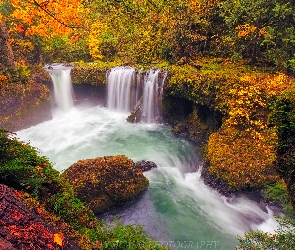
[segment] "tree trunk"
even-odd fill
[[[3,44],[2,54],[6,57],[9,64],[12,68],[16,70],[17,68],[16,62],[15,61],[13,52],[12,47],[9,41],[8,40],[9,35],[8,34],[5,23],[3,20],[0,23],[0,40],[1,44]]]
[[[287,190],[289,198],[293,211],[293,212],[295,216],[295,185],[294,183],[290,183],[290,180],[289,183],[286,179],[285,181],[287,188]]]

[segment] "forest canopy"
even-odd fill
[[[148,63],[154,61],[167,61],[173,63],[181,61],[187,62],[201,56],[210,56],[243,60],[251,64],[266,66],[275,66],[293,73],[295,65],[295,18],[294,1],[275,0],[241,1],[227,0],[223,1],[217,0],[204,1],[200,0],[138,0],[108,1],[96,0],[89,1],[73,0],[60,1],[52,0],[0,0],[0,34],[2,53],[1,62],[5,61],[15,68],[28,63],[42,63],[54,60],[59,61],[84,61],[101,60],[108,61],[117,58],[127,62]]]

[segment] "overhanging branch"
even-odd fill
[[[66,27],[76,29],[74,28],[79,28],[82,26],[72,26],[67,24],[60,20],[53,14],[45,8],[35,0],[33,0],[34,4],[42,10],[47,14],[53,18],[55,20],[61,24]]]

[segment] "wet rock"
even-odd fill
[[[127,118],[126,120],[131,123],[136,123],[140,122],[140,119],[142,115],[142,110],[143,102],[142,104],[143,98],[142,96],[134,108],[131,113]]]
[[[157,168],[157,166],[154,162],[150,161],[149,161],[141,160],[143,161],[139,161],[135,163],[135,168],[140,170],[143,171],[143,172],[148,171],[154,168]]]
[[[202,168],[201,175],[201,177],[205,184],[216,190],[221,194],[225,196],[230,196],[234,191],[230,189],[230,188],[227,183],[227,182],[211,174],[209,170],[209,163],[207,162],[205,162]]]
[[[135,167],[135,163],[130,159],[123,155],[113,156],[100,157],[93,159],[81,160],[71,166],[63,172],[61,176],[72,184],[76,195],[92,209],[96,213],[105,211],[110,207],[119,204],[121,204],[134,198],[144,190],[145,190],[149,182],[147,178],[143,175],[142,170]]]

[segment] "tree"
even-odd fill
[[[238,1],[226,0],[220,4],[222,10],[221,14],[227,25],[228,31],[224,33],[223,39],[232,50],[232,54],[244,58],[249,58],[251,63],[254,64],[258,61],[265,61],[279,66],[290,67],[290,66],[294,67],[290,61],[294,60],[295,46],[295,42],[294,38],[295,32],[294,26],[295,18],[294,20],[295,12],[292,4],[290,1],[280,0],[273,1],[267,0],[257,0],[259,1],[244,0]]]
[[[6,56],[11,65],[13,60],[15,65],[17,60],[26,62],[28,60],[32,63],[38,62],[43,64],[43,56],[49,53],[52,57],[57,49],[56,45],[63,46],[75,42],[83,33],[88,22],[88,10],[83,4],[82,0],[64,1],[58,1],[50,0],[46,1],[32,0],[2,0],[0,5],[1,21],[1,35],[5,30],[4,40],[6,43],[6,47],[10,47]],[[63,37],[63,40],[58,38]]]
[[[184,1],[176,0],[160,1],[148,0],[132,1],[130,0],[118,1],[107,0],[109,1],[96,0],[94,4],[95,8],[90,8],[93,10],[92,17],[95,22],[101,23],[102,29],[96,29],[90,39],[90,43],[92,46],[94,41],[98,42],[100,48],[97,52],[97,56],[107,58],[110,51],[118,56],[127,58],[131,61],[146,62],[150,62],[154,60],[168,60],[173,62],[177,61],[181,58],[188,60],[208,50],[211,37],[213,37],[213,25],[209,19],[216,14],[212,9],[217,8],[218,1],[208,1],[188,0]]]
[[[271,118],[271,123],[277,127],[278,140],[278,144],[276,150],[276,169],[279,174],[282,178],[286,184],[287,189],[294,214],[295,214],[295,102],[294,93],[290,92],[283,95],[278,99],[275,110],[273,112]]]

